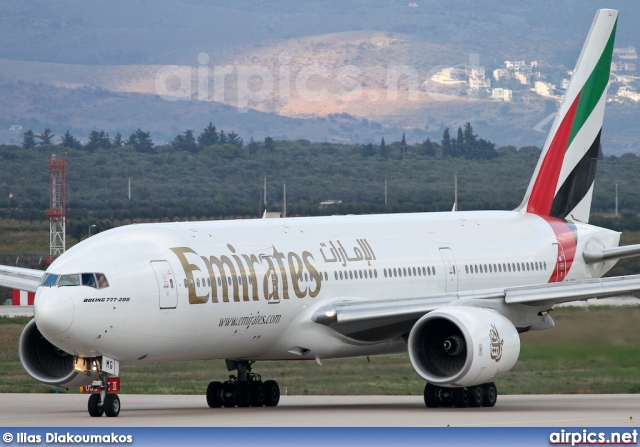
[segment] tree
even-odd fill
[[[386,148],[386,144],[384,138],[385,137],[382,137],[380,145],[380,154],[382,158],[388,158],[388,153]]]
[[[421,151],[423,155],[432,157],[436,155],[436,151],[435,144],[431,142],[429,138],[427,138],[422,144],[422,151]]]
[[[467,147],[465,144],[465,142],[462,129],[463,128],[459,127],[457,132],[456,149],[458,149],[454,152],[456,152],[458,156],[464,156]]]
[[[227,135],[228,143],[232,144],[238,147],[242,147],[243,145],[243,139],[238,136],[239,135],[234,132],[232,132]]]
[[[122,147],[123,145],[122,137],[120,133],[121,132],[117,132],[112,143],[112,146],[116,148]]]
[[[466,147],[471,147],[475,145],[477,141],[477,137],[478,136],[473,133],[473,129],[469,121],[464,126],[464,143]]]
[[[229,142],[228,140],[228,136],[225,134],[224,130],[221,129],[220,133],[219,131],[219,140],[218,144],[225,144]]]
[[[455,154],[452,154],[452,149],[451,140],[448,127],[446,127],[443,133],[442,141],[441,141],[443,156],[455,156]]]
[[[370,143],[368,144],[363,146],[362,151],[362,155],[368,157],[374,156],[375,154],[375,148],[372,146],[374,145]]]
[[[35,136],[32,130],[29,130],[24,133],[22,147],[25,149],[31,149],[35,147],[36,146],[35,137]]]
[[[150,132],[144,132],[139,128],[131,134],[126,144],[132,146],[136,151],[141,152],[148,153],[153,152],[154,146],[152,141],[150,137]]]
[[[174,149],[179,150],[187,151],[193,153],[197,153],[199,149],[195,139],[193,130],[187,130],[182,134],[178,135],[172,142],[171,144]]]
[[[275,147],[273,138],[268,136],[269,137],[265,137],[264,143],[264,147],[266,151],[266,152],[270,153],[274,152]]]
[[[197,142],[198,140],[198,145],[201,149],[219,143],[219,137],[216,131],[216,127],[210,122],[208,126],[204,130],[198,137]]]
[[[47,145],[52,144],[52,140],[55,135],[54,133],[53,135],[50,128],[46,128],[42,134],[35,135],[37,136],[35,137],[41,140],[40,144],[39,142],[38,144],[41,145]]]
[[[250,139],[249,145],[248,143],[249,158],[252,159],[254,155],[257,150],[257,145],[254,140],[252,136]]]
[[[85,144],[85,148],[90,152],[93,152],[97,149],[111,149],[111,143],[109,138],[107,134],[103,131],[98,132],[94,130],[90,133],[89,137],[89,141]]]
[[[82,146],[80,142],[74,137],[72,136],[68,130],[67,130],[63,136],[62,137],[61,144],[63,147],[70,148],[79,148]]]

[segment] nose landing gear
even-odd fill
[[[97,370],[100,381],[93,382],[93,386],[98,387],[100,391],[91,395],[88,401],[88,412],[91,417],[101,417],[104,413],[108,417],[116,417],[119,415],[121,406],[119,396],[114,393],[108,394],[109,387],[108,374],[102,370],[100,362],[98,359],[93,359],[93,365]]]
[[[206,394],[207,402],[210,408],[231,407],[248,407],[277,406],[280,399],[280,390],[276,381],[270,380],[263,382],[260,375],[251,372],[251,365],[255,362],[243,361],[226,360],[228,371],[236,370],[238,375],[230,375],[228,380],[224,382],[211,382],[208,386]]]

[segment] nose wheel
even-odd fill
[[[210,408],[231,407],[252,407],[277,406],[280,399],[280,390],[276,381],[270,380],[263,382],[260,375],[251,372],[251,366],[253,362],[243,361],[235,361],[227,360],[227,366],[230,371],[236,370],[238,375],[230,375],[228,380],[224,382],[218,382],[216,381],[209,383],[206,394],[207,403]]]

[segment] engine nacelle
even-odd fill
[[[21,362],[24,368],[31,377],[44,384],[59,387],[71,387],[89,385],[98,378],[97,374],[87,375],[74,370],[74,356],[63,351],[56,347],[43,337],[36,325],[35,320],[31,320],[25,327],[22,332],[19,343],[19,350]]]
[[[520,350],[520,340],[516,328],[509,320],[494,310],[474,307],[447,307],[427,314],[420,319],[411,330],[408,341],[408,349],[410,360],[416,372],[430,383],[442,386],[461,387],[478,385],[489,382],[512,369],[518,358]]]

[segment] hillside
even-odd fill
[[[559,3],[548,0],[509,4],[488,0],[474,2],[427,0],[407,3],[399,0],[294,1],[289,0],[208,2],[203,0],[116,2],[105,3],[95,0],[79,4],[66,0],[54,3],[38,0],[24,4],[13,1],[0,4],[0,143],[20,143],[21,134],[7,131],[13,124],[38,132],[49,126],[58,136],[68,130],[82,137],[96,129],[127,134],[139,126],[153,132],[158,141],[167,141],[185,129],[202,127],[211,120],[248,138],[310,139],[314,141],[379,142],[382,137],[406,132],[411,143],[440,136],[445,126],[457,126],[471,120],[484,135],[501,145],[542,145],[546,135],[532,128],[556,109],[557,103],[532,95],[509,104],[461,97],[426,81],[441,66],[463,66],[477,56],[481,65],[496,67],[505,60],[544,60],[556,66],[573,67],[598,1],[571,1]],[[632,130],[640,115],[639,106],[609,107],[603,141],[604,153],[640,152],[640,145]],[[631,24],[640,20],[640,7],[613,0],[609,6],[622,9],[617,44],[623,46],[640,44],[640,31]],[[401,75],[396,83],[392,67],[406,67],[416,73],[416,81]],[[215,74],[230,67],[231,75],[225,76],[222,92]],[[330,116],[345,113],[354,118],[332,123]],[[159,94],[167,94],[180,101],[161,101]],[[202,69],[206,85],[198,77]],[[241,71],[248,79],[237,79]]]

